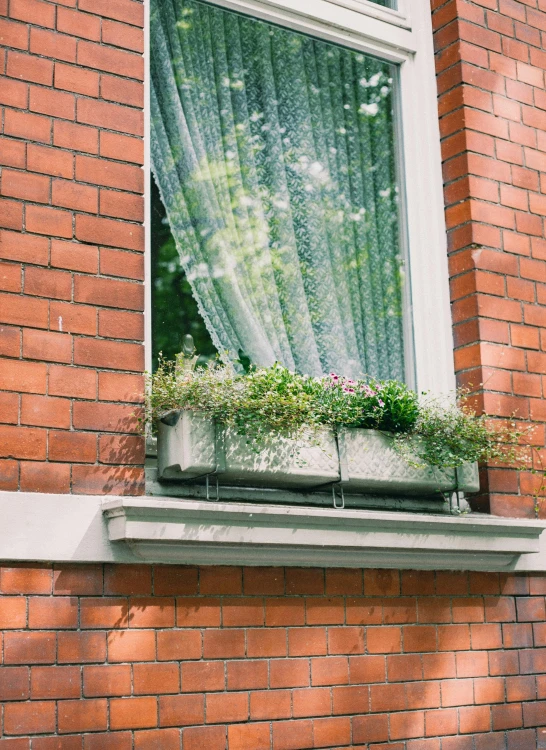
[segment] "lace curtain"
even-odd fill
[[[345,375],[405,379],[393,114],[394,66],[373,58],[193,0],[152,0],[151,29],[151,58],[152,166],[183,266],[202,315],[219,353],[235,361],[241,350],[256,364],[282,363],[291,369],[317,376],[332,370]]]

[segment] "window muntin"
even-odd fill
[[[370,56],[200,3],[184,2],[176,18],[169,3],[156,3],[152,25],[152,150],[155,170],[185,272],[217,349],[234,360],[243,352],[259,365],[277,361],[315,376],[334,369],[351,376],[404,377],[404,336],[395,133],[393,111],[397,78],[395,66]]]

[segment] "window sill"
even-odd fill
[[[269,506],[219,502],[215,503],[162,497],[118,498],[103,499],[102,507],[106,519],[110,541],[128,546],[136,557],[148,562],[194,564],[280,565],[437,569],[454,569],[500,571],[514,569],[520,556],[540,552],[539,537],[546,526],[544,522],[503,518],[475,514],[463,516],[429,515],[382,511]]]

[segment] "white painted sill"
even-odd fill
[[[311,566],[316,567],[365,567],[507,571],[516,567],[520,557],[539,553],[541,548],[539,538],[546,526],[544,522],[471,514],[464,516],[430,515],[383,511],[290,507],[200,501],[159,497],[121,498],[104,499],[102,504],[111,543],[127,545],[136,557],[144,561],[160,563]]]
[[[218,503],[166,497],[93,496],[0,491],[0,560],[16,562],[132,563],[141,562],[192,564],[200,563],[265,565],[440,569],[546,572],[546,523],[473,514],[459,517],[418,513],[322,508],[259,506],[240,502]]]

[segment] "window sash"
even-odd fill
[[[395,11],[364,0],[213,0],[214,4],[364,52],[399,64],[399,118],[400,150],[404,168],[400,171],[401,191],[405,196],[401,227],[406,227],[407,243],[407,268],[411,301],[406,319],[411,321],[414,363],[408,358],[409,368],[415,372],[414,387],[436,393],[445,393],[454,389],[453,351],[450,306],[439,131],[430,7],[424,0],[415,0],[410,23],[406,0],[399,0],[399,9]],[[150,202],[148,194],[146,203],[147,259],[146,311],[147,369],[151,368]],[[149,76],[147,72],[146,89],[146,154],[145,169],[149,171]],[[146,53],[149,69],[149,30],[146,26]]]

